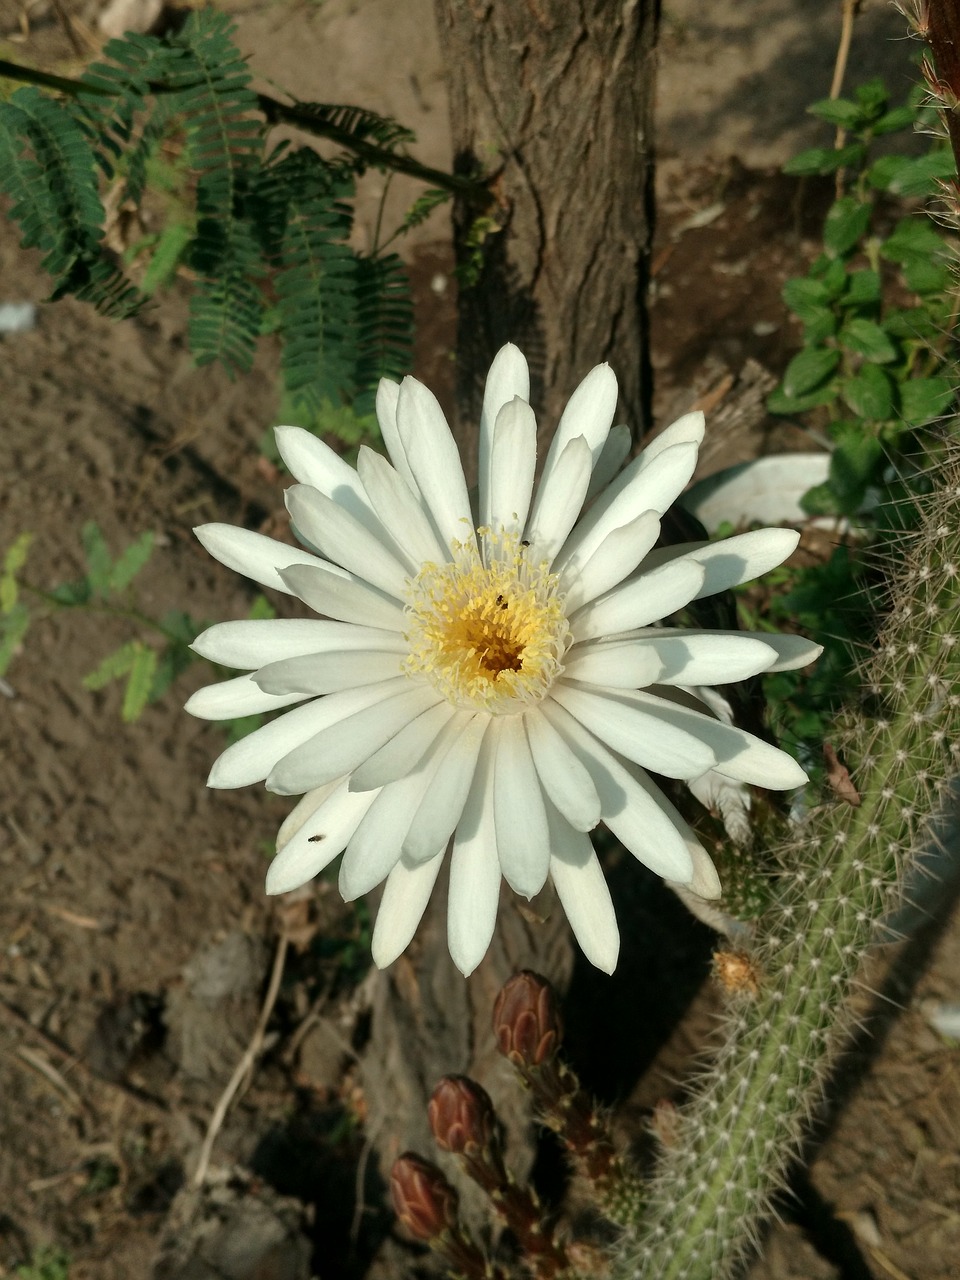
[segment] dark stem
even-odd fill
[[[457,175],[425,165],[414,159],[352,136],[348,131],[328,122],[316,118],[307,105],[299,103],[285,104],[267,94],[256,93],[258,107],[270,125],[288,124],[317,136],[327,138],[350,151],[367,164],[405,174],[432,186],[457,194],[472,207],[486,208],[493,199],[484,181],[467,176]],[[25,67],[0,58],[0,76],[64,93],[72,97],[88,94],[99,97],[117,96],[119,92],[88,84],[83,81]],[[158,83],[149,83],[149,91],[157,96],[174,91],[171,87]],[[191,86],[178,86],[177,93]]]
[[[931,48],[938,78],[947,90],[954,103],[960,104],[960,0],[934,0],[926,6],[927,28],[927,38]],[[946,104],[943,114],[946,120],[955,159],[960,171],[960,121],[956,108],[952,109]]]

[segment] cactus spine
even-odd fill
[[[676,1139],[665,1153],[647,1199],[645,1221],[624,1234],[611,1273],[612,1280],[716,1280],[731,1274],[756,1241],[789,1162],[798,1154],[806,1123],[820,1102],[825,1079],[849,1031],[848,997],[857,971],[881,920],[897,902],[905,868],[923,847],[940,793],[957,765],[960,716],[960,646],[958,642],[958,574],[960,570],[960,455],[953,449],[918,533],[907,540],[891,590],[891,609],[876,655],[865,671],[868,708],[850,713],[837,736],[861,800],[859,808],[835,799],[811,813],[798,836],[779,850],[783,876],[777,901],[759,923],[755,960],[761,977],[759,993],[733,1000],[727,1042],[703,1078],[698,1095],[681,1113]]]

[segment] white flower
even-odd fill
[[[349,901],[387,879],[372,941],[375,962],[387,966],[407,947],[419,923],[452,837],[447,935],[453,960],[466,975],[484,956],[495,926],[501,877],[528,899],[551,878],[581,947],[595,966],[613,971],[620,942],[613,905],[588,834],[601,820],[633,854],[663,878],[708,899],[721,891],[714,867],[692,831],[645,771],[690,781],[706,775],[775,788],[796,788],[806,777],[792,757],[712,715],[697,688],[806,664],[820,649],[796,636],[671,629],[658,623],[690,602],[756,577],[784,561],[798,542],[793,530],[765,529],[710,543],[655,550],[661,517],[693,474],[704,415],[691,412],[664,431],[621,471],[630,444],[626,428],[612,428],[617,384],[608,365],[597,366],[582,382],[566,407],[535,487],[536,433],[526,362],[513,345],[497,355],[487,379],[480,428],[478,497],[473,511],[455,441],[434,396],[413,378],[381,384],[376,409],[391,461],[364,447],[355,470],[315,437],[295,427],[277,428],[278,448],[298,483],[286,490],[287,507],[305,551],[231,525],[208,524],[196,532],[212,556],[265,586],[297,596],[323,618],[235,621],[212,626],[193,645],[202,656],[251,673],[199,691],[186,705],[193,714],[214,720],[296,706],[225,750],[212,769],[208,785],[227,789],[261,781],[277,793],[304,796],[281,827],[266,889],[276,894],[297,887],[344,853],[338,883]]]

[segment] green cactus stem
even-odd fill
[[[834,739],[859,796],[832,799],[809,814],[798,834],[777,851],[782,874],[777,902],[759,920],[754,955],[760,990],[732,999],[726,1045],[705,1073],[695,1099],[679,1113],[675,1140],[665,1152],[647,1198],[644,1220],[623,1234],[610,1280],[717,1280],[734,1274],[755,1245],[789,1164],[799,1155],[809,1120],[821,1103],[826,1080],[851,1028],[849,996],[866,951],[900,896],[905,873],[928,840],[943,789],[957,769],[960,716],[960,607],[960,456],[955,448],[941,468],[942,481],[930,497],[922,527],[897,549],[897,569],[891,576],[891,607],[876,656],[866,665],[863,705],[848,714]]]

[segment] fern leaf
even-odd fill
[[[43,266],[55,280],[54,298],[70,292],[86,299],[107,315],[130,315],[142,302],[138,294],[104,252],[101,242],[104,211],[97,189],[95,156],[83,129],[68,109],[32,87],[18,90],[7,103],[0,103],[0,185],[13,199],[12,215],[21,225],[23,247],[38,247],[44,253]]]
[[[413,310],[406,270],[398,255],[388,254],[377,257],[362,257],[356,260],[356,349],[358,354],[354,377],[358,392],[355,407],[358,414],[362,415],[373,410],[377,385],[381,377],[399,379],[410,366],[413,336]]]

